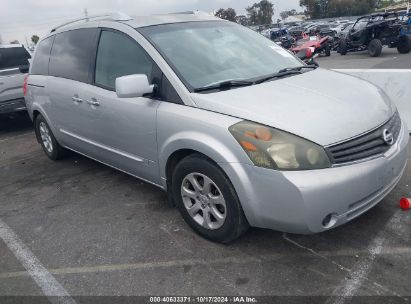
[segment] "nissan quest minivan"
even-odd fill
[[[34,122],[37,138],[47,156],[54,161],[62,158],[67,150],[71,150],[148,182],[166,191],[188,224],[202,236],[213,241],[226,243],[235,240],[251,226],[278,230],[291,233],[308,234],[323,232],[349,222],[378,204],[399,182],[407,163],[408,128],[401,119],[395,105],[382,90],[367,82],[339,73],[306,65],[273,42],[247,28],[201,13],[182,13],[176,14],[132,18],[119,14],[91,17],[54,28],[38,45],[25,86],[27,108]]]

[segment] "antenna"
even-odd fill
[[[86,7],[84,10],[85,19],[87,23],[89,21],[88,16],[88,11]]]

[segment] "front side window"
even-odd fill
[[[227,80],[248,80],[261,77],[275,73],[282,69],[287,68],[301,66],[301,62],[288,52],[273,42],[257,33],[242,26],[222,21],[209,21],[207,22],[193,22],[159,25],[136,29],[141,33],[154,45],[190,90],[210,85]]]
[[[31,57],[28,51],[23,47],[12,47],[8,48],[0,48],[0,70],[17,68],[21,66],[25,66],[29,65],[29,61],[27,60],[31,58]]]
[[[147,54],[142,47],[138,45],[135,41],[123,34],[111,31],[102,31],[98,48],[96,61],[95,74],[95,84],[110,89],[114,90],[116,78],[123,76],[137,74],[146,74],[149,80],[152,78],[153,64],[152,60]]]

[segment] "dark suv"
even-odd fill
[[[0,45],[0,113],[7,113],[25,110],[26,108],[23,95],[23,88],[24,78],[27,74],[29,69],[29,60],[31,56],[28,50],[23,45]]]
[[[409,35],[402,35],[400,39],[400,32],[404,24],[400,19],[396,13],[385,13],[381,14],[375,14],[359,18],[346,36],[340,42],[339,49],[340,55],[346,55],[348,52],[368,50],[371,57],[378,57],[381,55],[383,46],[396,47],[400,53],[405,54],[411,52],[411,40]]]

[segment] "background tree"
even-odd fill
[[[10,44],[20,44],[18,40],[12,40],[14,41],[10,41]]]
[[[274,14],[274,4],[267,0],[263,0],[258,3],[254,3],[251,7],[247,7],[246,9],[250,22],[251,25],[255,25],[270,24],[272,23],[272,18]]]
[[[236,15],[237,17],[236,11],[232,8],[225,9],[221,8],[215,13],[215,17],[216,16],[222,19],[229,20],[229,21],[236,22]]]
[[[248,26],[249,24],[249,19],[244,15],[240,15],[236,17],[236,21],[237,23],[242,25],[244,26]]]
[[[35,35],[34,34],[31,38],[31,41],[36,45],[37,44],[39,40],[39,36]]]
[[[312,19],[329,18],[333,17],[350,16],[356,16],[360,15],[367,14],[375,10],[380,4],[382,0],[300,0],[300,6],[305,7],[305,14],[309,16]]]

